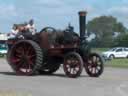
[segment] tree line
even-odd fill
[[[94,39],[90,41],[91,46],[94,47],[118,47],[116,46],[124,47],[128,47],[128,29],[122,24],[124,23],[119,22],[116,17],[110,16],[99,16],[101,17],[97,17],[89,21],[88,21],[87,25],[87,29],[88,35],[95,34],[95,38]]]

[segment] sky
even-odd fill
[[[13,24],[15,23],[17,24],[26,22],[30,20],[30,19],[34,19],[37,31],[39,31],[45,27],[48,26],[54,27],[58,29],[65,29],[68,24],[69,23],[70,23],[75,27],[75,31],[78,32],[79,30],[78,12],[82,10],[84,10],[88,12],[87,17],[87,21],[88,21],[98,16],[105,15],[111,15],[115,17],[121,22],[128,28],[128,0],[0,0],[0,32],[4,33],[5,32],[10,32],[11,29]]]

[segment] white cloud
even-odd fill
[[[113,16],[117,17],[118,21],[122,22],[124,25],[124,26],[128,27],[128,6],[119,6],[117,7],[113,7],[109,9],[108,10],[108,14]],[[124,1],[126,0],[122,0]]]
[[[128,6],[120,6],[118,7],[113,7],[109,9],[108,10],[109,13],[114,13],[121,14],[125,15],[123,14],[128,14]]]
[[[124,21],[121,22],[125,22],[128,21],[128,6],[121,6],[123,7],[119,6],[121,7],[115,7],[108,9],[108,14],[109,14],[113,16],[115,16]]]

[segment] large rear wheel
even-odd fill
[[[8,55],[7,59],[8,57],[8,62],[12,68],[16,73],[16,74],[21,75],[32,75],[37,73],[41,66],[43,61],[43,57],[41,48],[39,46],[36,42],[29,40],[23,40],[18,42],[10,49],[12,50],[10,50]]]

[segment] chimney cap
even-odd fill
[[[79,15],[82,16],[86,16],[87,12],[85,11],[79,11]]]

